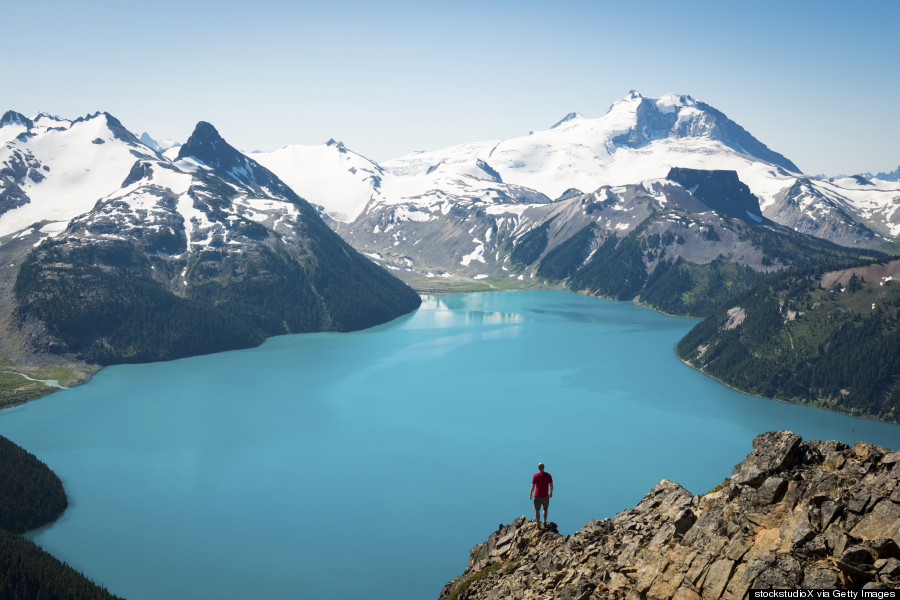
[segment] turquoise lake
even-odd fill
[[[864,440],[900,449],[900,427],[740,394],[681,364],[673,346],[697,321],[666,316],[634,305],[545,290],[426,297],[419,311],[383,326],[351,334],[309,334],[272,338],[258,348],[161,363],[105,368],[86,384],[0,413],[0,433],[36,454],[63,479],[71,505],[60,520],[34,535],[35,542],[128,600],[217,598],[436,599],[443,584],[464,570],[469,550],[502,524],[533,512],[527,492],[538,461],[544,461],[556,484],[549,516],[564,534],[636,504],[662,477],[677,481],[696,494],[716,486],[750,450],[754,434],[788,428],[808,439]]]

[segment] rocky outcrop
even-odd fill
[[[777,431],[755,437],[752,453],[734,469],[731,479],[701,497],[664,478],[635,507],[603,521],[591,521],[572,536],[560,535],[552,523],[545,527],[521,517],[491,534],[487,541],[473,548],[466,572],[444,586],[440,597],[472,600],[557,598],[569,600],[592,600],[609,598],[698,600],[747,598],[751,588],[897,589],[900,582],[900,452],[862,442],[852,447],[836,441],[805,441],[789,431]]]

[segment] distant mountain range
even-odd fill
[[[776,270],[881,258],[900,243],[900,182],[860,176],[832,179],[804,175],[790,159],[772,150],[718,110],[689,96],[669,94],[653,100],[632,91],[598,119],[571,113],[550,128],[516,139],[465,144],[438,151],[420,152],[377,164],[333,140],[317,146],[290,146],[273,152],[242,154],[229,145],[210,124],[200,123],[184,145],[133,134],[106,112],[72,120],[42,114],[32,119],[11,111],[0,117],[0,278],[0,297],[18,331],[5,336],[7,355],[25,348],[81,357],[99,363],[152,360],[252,344],[275,332],[352,329],[387,320],[418,305],[416,295],[371,260],[421,290],[502,289],[539,285],[637,301],[673,314],[704,315]]]
[[[411,288],[351,248],[320,219],[318,212],[267,169],[232,148],[210,124],[201,122],[172,161],[146,145],[103,112],[71,122],[45,116],[32,120],[7,112],[0,133],[7,140],[2,149],[0,234],[8,236],[0,249],[6,270],[17,271],[13,284],[0,288],[11,318],[4,339],[7,353],[33,352],[68,355],[99,364],[152,361],[255,345],[270,335],[307,331],[359,329],[387,321],[416,308],[421,300]]]
[[[319,146],[291,146],[274,152],[253,154],[254,158],[271,169],[298,192],[336,220],[346,224],[345,235],[354,246],[361,219],[371,222],[376,212],[396,226],[375,245],[393,246],[392,237],[415,209],[422,220],[426,211],[432,220],[452,206],[494,207],[500,204],[520,205],[506,213],[513,216],[525,204],[546,203],[574,193],[592,193],[605,186],[616,187],[664,178],[671,167],[735,171],[759,201],[762,214],[780,224],[847,246],[878,248],[896,243],[900,232],[900,183],[856,177],[829,179],[804,175],[791,160],[771,150],[718,110],[688,96],[670,94],[654,100],[632,91],[600,118],[587,118],[572,112],[549,129],[515,139],[465,144],[437,151],[417,152],[379,165],[334,142]]]
[[[880,172],[874,175],[869,172],[859,174],[859,176],[865,179],[878,179],[886,181],[900,181],[900,165],[899,167],[893,171],[889,172]]]

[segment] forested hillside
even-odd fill
[[[606,238],[584,265],[578,268],[590,239],[584,232],[572,237],[573,244],[562,244],[542,259],[537,272],[546,276],[569,277],[566,284],[571,290],[618,299],[633,299],[667,313],[686,316],[705,316],[723,302],[747,290],[776,270],[805,268],[815,265],[836,265],[870,256],[884,256],[879,253],[846,248],[772,224],[757,224],[737,218],[709,213],[699,215],[680,210],[668,210],[654,213],[638,227],[623,237],[612,235]],[[560,253],[574,258],[566,264],[559,260]]]
[[[18,534],[34,529],[58,518],[67,507],[68,503],[61,481],[47,466],[33,455],[4,437],[0,436],[0,517],[0,528]]]
[[[66,494],[58,477],[38,458],[0,435],[0,598],[7,600],[104,600],[116,598],[66,564],[59,561],[34,544],[18,535],[56,520],[68,505]]]
[[[728,384],[749,393],[823,407],[858,416],[900,422],[900,283],[900,260],[829,271],[819,268],[781,274],[764,281],[748,292],[723,306],[687,334],[678,345],[677,352],[683,360]]]
[[[36,351],[71,355],[99,365],[162,360],[255,346],[271,335],[318,331],[353,331],[383,323],[417,308],[421,299],[411,288],[358,252],[324,224],[315,209],[271,173],[227,144],[210,124],[200,122],[174,163],[157,160],[138,160],[117,193],[97,203],[91,211],[72,220],[63,235],[42,242],[24,259],[15,282],[15,323],[20,325],[28,346]]]

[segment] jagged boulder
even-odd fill
[[[522,517],[500,527],[484,543],[472,548],[467,570],[444,587],[440,597],[472,600],[561,598],[573,600],[597,600],[609,598],[699,600],[748,598],[750,588],[897,589],[900,585],[900,453],[862,442],[850,447],[839,442],[808,441],[786,430],[756,436],[751,453],[734,469],[732,477],[722,489],[698,497],[672,481],[662,480],[633,508],[601,521],[592,521],[570,536],[559,535],[555,526],[543,527]]]
[[[733,470],[731,479],[734,484],[762,484],[768,476],[781,471],[792,466],[796,463],[800,456],[801,437],[788,431],[775,431],[756,436],[753,441],[753,451],[739,464]]]

